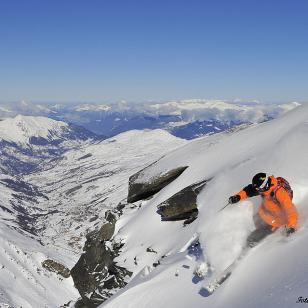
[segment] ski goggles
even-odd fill
[[[268,190],[270,188],[271,182],[270,178],[267,176],[260,186],[254,186],[255,189],[259,192],[264,192]]]

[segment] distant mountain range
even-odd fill
[[[0,104],[0,117],[4,118],[13,117],[19,114],[34,116],[43,116],[81,126],[96,134],[111,137],[123,132],[134,129],[163,129],[178,137],[186,139],[193,139],[205,135],[209,135],[229,129],[242,124],[260,123],[275,118],[289,110],[293,109],[300,104],[294,102],[286,104],[263,104],[256,102],[237,103],[214,100],[183,100],[179,101],[140,103],[134,103],[122,102],[111,104],[95,104],[91,103],[77,104],[39,104],[29,103],[24,101],[16,103],[4,103]]]

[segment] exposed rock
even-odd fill
[[[75,286],[78,290],[83,300],[78,301],[78,307],[96,307],[107,299],[119,289],[124,287],[126,284],[125,280],[127,276],[131,276],[131,272],[119,266],[114,262],[114,258],[119,255],[119,250],[122,246],[121,244],[112,242],[111,239],[115,230],[116,216],[111,212],[107,210],[105,217],[107,221],[98,231],[93,231],[88,234],[83,253],[77,263],[71,271],[71,273]]]
[[[69,302],[64,304],[59,307],[62,308],[72,307],[73,300],[72,302],[72,300],[70,301]]]
[[[158,261],[152,264],[154,268],[160,265],[161,264],[159,260]]]
[[[127,200],[127,202],[132,203],[140,200],[149,198],[156,193],[169,184],[184,172],[184,170],[188,168],[187,166],[181,167],[176,168],[165,172],[154,178],[149,181],[142,181],[142,176],[146,171],[146,169],[153,165],[153,164],[131,176],[129,179],[129,190]]]
[[[183,224],[185,225],[183,226],[185,226],[193,222],[198,216],[198,209],[195,209],[197,210],[191,212],[190,215],[190,217],[185,220]]]
[[[53,260],[49,259],[46,260],[42,262],[42,266],[46,269],[52,272],[54,272],[60,275],[65,278],[68,278],[70,275],[70,271],[68,268],[61,264]]]
[[[157,251],[156,251],[150,247],[149,247],[145,250],[148,252],[157,254]]]
[[[193,184],[183,189],[165,201],[158,205],[158,212],[161,216],[163,221],[182,220],[186,220],[185,223],[189,223],[196,219],[198,214],[198,210],[196,202],[198,195],[202,189],[206,185],[207,179],[198,183]]]
[[[116,210],[119,214],[120,215],[124,214],[123,213],[123,210],[127,204],[128,203],[121,201],[123,202],[121,202],[117,205]]]
[[[99,241],[109,241],[112,237],[115,229],[116,217],[112,212],[108,211],[107,211],[105,215],[105,217],[107,221],[100,229],[98,232],[98,237]]]
[[[75,304],[75,306],[73,307],[78,308],[88,308],[97,307],[91,304],[90,305],[90,306],[84,303],[82,299],[79,299]]]

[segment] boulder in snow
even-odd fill
[[[198,214],[198,210],[196,202],[197,201],[197,197],[200,192],[206,184],[208,180],[206,180],[193,184],[183,189],[165,201],[158,205],[158,212],[161,216],[163,221],[182,220],[189,220],[190,223],[196,218]]]
[[[50,259],[48,259],[42,262],[42,266],[46,269],[52,272],[54,272],[62,276],[62,277],[67,278],[70,276],[70,270],[66,267],[60,263]]]
[[[147,170],[153,164],[149,166],[133,175],[129,179],[129,190],[127,200],[130,203],[145,199],[150,197],[158,192],[163,188],[169,184],[179,176],[183,173],[187,166],[174,168],[176,169],[169,170],[159,175],[154,177],[149,180],[143,180]]]

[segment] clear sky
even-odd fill
[[[131,0],[0,0],[0,101],[28,100],[33,101],[115,101],[124,99],[130,101],[181,99],[191,98],[246,99],[257,99],[268,101],[308,100],[308,0]]]

